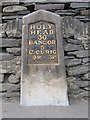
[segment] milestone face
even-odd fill
[[[28,36],[29,34],[28,45],[28,64],[54,64],[58,63],[58,57],[57,48],[57,44],[56,31],[55,24],[43,21],[39,21],[41,22],[32,23],[34,24],[29,24],[29,31]]]

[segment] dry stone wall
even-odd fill
[[[54,8],[50,9],[49,10],[50,11],[60,15],[62,18],[62,30],[64,49],[65,56],[65,60],[67,79],[69,97],[83,100],[83,99],[87,100],[89,96],[88,97],[88,93],[90,90],[89,86],[90,87],[89,83],[90,79],[90,71],[89,67],[90,65],[90,61],[89,56],[90,58],[89,51],[90,39],[89,26],[90,22],[89,13],[90,7],[89,9],[88,3],[84,4],[78,3],[78,7],[75,3],[68,4],[64,3],[64,7],[61,9]],[[2,21],[0,21],[0,97],[1,95],[4,99],[15,98],[19,98],[20,94],[20,90],[21,70],[21,55],[22,27],[22,18],[23,16],[28,14],[31,12],[35,11],[35,6],[33,6],[38,4],[33,4],[21,2],[22,3],[15,4],[17,3],[10,4],[12,3],[2,4],[2,14]],[[44,9],[45,7],[48,11],[47,7],[45,5]]]

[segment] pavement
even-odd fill
[[[0,107],[2,104],[2,109],[0,109],[0,113],[2,113],[2,118],[88,118],[88,102],[84,101],[74,100],[70,101],[70,105],[66,107],[58,107],[50,106],[46,106],[26,107],[20,106],[20,104],[19,100],[6,100],[8,101],[3,101],[1,102],[0,100]]]

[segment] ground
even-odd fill
[[[16,99],[12,100],[7,100],[7,102],[4,100],[2,103],[2,109],[0,109],[0,114],[2,110],[3,115],[2,113],[2,117],[5,118],[88,118],[88,102],[84,101],[76,100],[72,100],[70,101],[70,105],[67,107],[57,107],[45,106],[39,107],[41,106],[33,107],[24,107],[20,106],[19,101],[20,100],[15,100]],[[0,102],[1,104],[1,100]]]

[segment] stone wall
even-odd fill
[[[48,8],[47,5],[43,7],[45,9],[60,15],[62,18],[62,28],[63,40],[65,55],[65,60],[67,79],[68,87],[68,91],[70,99],[73,98],[79,99],[83,100],[83,99],[87,100],[88,98],[88,91],[90,91],[89,84],[90,78],[90,74],[89,65],[90,61],[89,57],[90,57],[89,53],[89,49],[90,41],[89,43],[90,38],[89,27],[90,22],[90,18],[88,17],[90,8],[89,9],[88,3],[78,3],[78,5],[75,3],[63,3],[63,7],[59,8],[55,7]],[[22,31],[22,17],[36,10],[39,9],[41,4],[35,4],[20,2],[21,3],[15,2],[17,3],[8,3],[2,4],[2,13],[0,13],[1,16],[2,14],[2,21],[0,21],[0,96],[1,96],[5,99],[15,98],[19,98],[20,94],[20,90],[21,70],[21,51]]]

